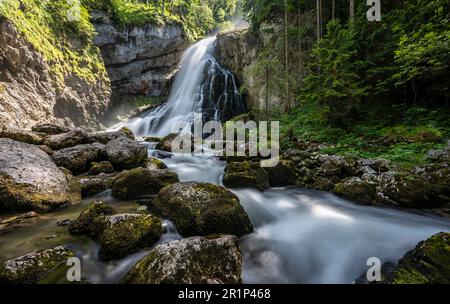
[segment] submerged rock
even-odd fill
[[[0,129],[0,138],[7,138],[26,143],[31,144],[39,145],[43,142],[43,138],[42,136],[31,131],[26,130],[12,127],[4,126]]]
[[[110,215],[116,212],[114,209],[106,203],[101,201],[97,201],[90,204],[86,209],[82,211],[79,217],[74,221],[70,223],[69,228],[69,232],[73,234],[81,234],[94,233],[94,221],[97,217],[106,215]]]
[[[80,191],[75,182],[71,181],[71,177],[67,175],[57,167],[48,155],[42,150],[35,146],[7,139],[0,139],[0,175],[0,206],[10,210],[25,211],[48,211],[74,203],[80,200]]]
[[[32,131],[42,133],[44,133],[48,135],[55,135],[63,133],[66,133],[70,131],[70,129],[66,127],[49,123],[40,123],[42,124],[38,124],[32,127]]]
[[[172,220],[176,225],[179,232],[185,236],[205,236],[213,234],[228,234],[242,236],[250,233],[254,230],[248,216],[239,202],[239,198],[225,188],[210,184],[190,182],[185,182],[168,186],[161,190],[151,204],[150,209],[163,218]]]
[[[140,144],[128,138],[120,137],[120,138],[110,141],[106,146],[105,150],[109,160],[116,170],[126,170],[136,168],[142,166],[148,158],[148,152],[146,146]]]
[[[49,136],[44,140],[44,144],[54,150],[58,150],[73,147],[79,145],[86,144],[91,142],[85,132],[79,129],[75,129],[68,132]]]
[[[376,197],[376,189],[374,185],[364,181],[357,177],[355,177],[346,180],[342,183],[336,185],[333,190],[334,193],[347,199],[366,204],[372,204]]]
[[[114,180],[112,188],[112,195],[117,198],[128,199],[134,199],[145,198],[157,194],[160,190],[166,186],[179,182],[177,174],[168,170],[150,170],[146,168],[138,168],[123,172],[117,176]]]
[[[260,163],[254,162],[235,162],[229,164],[225,169],[225,174],[223,180],[224,186],[231,188],[255,188],[261,190],[270,189],[269,174],[261,167]]]
[[[210,240],[200,237],[195,237],[182,240],[165,243],[157,246],[141,261],[128,273],[124,280],[124,283],[131,284],[238,284],[242,283],[241,275],[242,263],[238,240],[235,236],[222,236],[222,237]]]
[[[159,241],[162,231],[161,220],[153,215],[135,214],[118,214],[115,215],[100,217],[95,220],[95,231],[102,231],[99,233],[100,255],[104,260],[113,260],[120,259],[144,249],[149,248]]]
[[[70,170],[74,175],[83,173],[87,171],[91,163],[98,160],[100,156],[101,152],[105,147],[104,145],[96,143],[92,144],[78,145],[77,146],[60,150],[55,152],[52,156],[53,161],[59,166]]]
[[[392,281],[389,283],[398,284],[450,284],[450,233],[440,233],[423,242],[419,243],[415,249],[407,253],[399,262],[395,269]]]
[[[35,283],[40,279],[44,277],[57,267],[66,263],[68,259],[75,256],[74,252],[67,249],[62,246],[59,246],[52,249],[45,250],[32,253],[5,262],[0,264],[0,283],[17,284],[28,284]]]

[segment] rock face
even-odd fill
[[[98,160],[100,153],[105,147],[104,145],[96,143],[92,144],[80,145],[74,147],[63,149],[56,152],[52,155],[52,159],[58,166],[63,167],[69,170],[74,174],[79,174],[83,173],[87,171],[91,163]]]
[[[171,82],[183,52],[188,46],[182,26],[178,25],[150,25],[127,27],[120,29],[115,25],[104,15],[93,20],[97,33],[95,40],[96,45],[100,47],[114,90],[133,95],[158,96],[165,96],[169,93]]]
[[[253,228],[249,218],[240,204],[238,197],[226,189],[215,185],[203,183],[186,182],[184,183],[179,183],[163,188],[151,204],[150,209],[163,218],[171,219],[176,225],[180,233],[184,236],[205,236],[213,234],[228,234],[242,236],[252,232]]]
[[[208,240],[208,239],[197,237],[161,244],[156,247],[140,262],[129,272],[124,281],[129,284],[238,284],[242,283],[241,275],[242,261],[237,238],[233,236],[224,236],[217,239]]]
[[[138,167],[144,164],[148,156],[148,152],[146,146],[140,144],[130,139],[122,137],[111,141],[107,144],[105,149],[108,159],[113,166],[116,170],[131,169]]]
[[[55,248],[28,254],[0,264],[0,283],[15,284],[30,284],[35,283],[40,279],[44,277],[53,270],[59,266],[66,263],[68,259],[75,256],[73,252],[61,246],[55,247]]]
[[[399,262],[394,272],[394,276],[391,283],[398,284],[450,284],[450,233],[440,233],[421,243],[413,250],[407,253]]]
[[[12,23],[0,16],[0,125],[10,124],[17,127],[26,128],[39,122],[44,121],[78,125],[95,124],[109,106],[110,87],[109,80],[99,72],[97,76],[101,75],[94,84],[75,74],[64,75],[63,84],[59,83],[52,70],[52,64],[46,61],[45,57],[40,53],[29,43],[22,38]]]
[[[7,139],[0,139],[0,174],[0,204],[7,209],[25,211],[33,210],[38,211],[49,211],[64,206],[69,205],[80,200],[80,195],[79,190],[74,187],[66,174],[56,166],[48,155],[43,151],[35,146]]]

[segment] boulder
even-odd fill
[[[136,140],[135,139],[133,132],[129,129],[130,128],[124,127],[118,131],[112,132],[100,132],[89,134],[88,136],[91,141],[100,143],[105,144],[106,144],[111,141],[120,138],[127,138],[132,140]]]
[[[141,261],[128,273],[124,280],[124,283],[131,284],[242,284],[241,276],[242,262],[238,240],[235,236],[223,236],[216,239],[208,239],[200,237],[195,237],[182,240],[165,243],[157,246]]]
[[[70,176],[56,166],[49,156],[42,150],[35,146],[7,139],[0,139],[0,175],[0,205],[5,208],[10,210],[25,211],[48,211],[80,201],[80,191],[75,182],[72,181]]]
[[[77,129],[64,133],[49,136],[44,139],[44,144],[54,150],[58,150],[72,147],[83,144],[92,143],[89,139],[87,134],[83,131],[79,129]]]
[[[394,271],[393,279],[389,282],[395,284],[450,284],[450,233],[440,233],[427,240],[418,244],[416,248],[406,254],[399,262]]]
[[[340,156],[334,155],[320,155],[319,158],[321,165],[317,173],[320,176],[332,178],[336,181],[339,179],[356,176],[358,173],[357,163],[354,160]]]
[[[271,187],[275,187],[292,186],[296,185],[298,182],[298,178],[295,172],[293,164],[291,161],[284,160],[280,160],[276,167],[263,168],[268,172],[269,176],[269,182]]]
[[[81,194],[82,198],[84,198],[92,196],[101,193],[105,191],[111,187],[111,183],[109,183],[107,179],[103,178],[94,177],[90,178],[83,178],[79,180],[80,185],[81,189]]]
[[[337,184],[334,188],[332,192],[347,199],[357,202],[365,204],[372,204],[376,197],[376,187],[372,184],[366,182],[357,177],[350,178],[341,183]]]
[[[30,284],[35,283],[47,275],[53,270],[59,266],[65,264],[70,257],[75,257],[75,253],[61,246],[59,246],[52,249],[45,250],[32,253],[10,260],[0,264],[0,283],[7,284]]]
[[[180,135],[176,134],[170,134],[160,139],[155,148],[157,150],[165,151],[167,152],[171,152],[172,150],[172,144],[173,140],[177,138]]]
[[[87,174],[90,175],[98,175],[103,173],[106,174],[112,173],[114,172],[114,168],[112,164],[108,161],[104,161],[97,163],[98,162],[93,162],[91,163],[91,167]]]
[[[123,172],[117,176],[114,180],[112,188],[112,195],[117,198],[128,199],[137,199],[149,197],[155,195],[165,186],[179,182],[178,175],[168,170],[150,170],[146,168],[138,168]]]
[[[42,136],[31,131],[26,130],[12,127],[4,126],[0,129],[0,138],[7,138],[26,143],[31,144],[39,145],[43,142],[43,138]]]
[[[65,168],[69,170],[74,174],[79,174],[83,173],[87,171],[91,163],[98,160],[101,154],[101,152],[105,147],[104,145],[96,143],[92,144],[78,145],[77,146],[56,151],[52,156],[53,161],[59,166]]]
[[[70,129],[66,127],[49,123],[40,123],[42,124],[38,124],[32,127],[32,131],[49,135],[55,135],[63,133],[66,133],[70,131]]]
[[[225,174],[223,180],[224,186],[231,188],[253,188],[263,190],[270,188],[269,178],[269,174],[261,167],[260,163],[254,162],[235,162],[227,165],[225,169]]]
[[[69,228],[69,232],[73,234],[83,234],[94,233],[94,221],[97,217],[114,214],[115,210],[110,206],[106,203],[101,201],[97,201],[90,204],[86,209],[82,211],[78,218],[74,221],[70,223]]]
[[[160,160],[155,158],[149,158],[145,164],[145,167],[150,170],[163,170],[168,168],[163,161]]]
[[[53,149],[52,149],[49,147],[45,145],[39,145],[38,147],[43,151],[49,155],[50,156],[52,156],[54,153]]]
[[[127,138],[121,137],[120,138],[110,141],[106,146],[105,150],[109,160],[116,170],[126,170],[136,168],[142,166],[148,158],[148,152],[146,146]]]
[[[95,231],[101,231],[99,235],[100,253],[100,257],[106,260],[113,260],[120,259],[144,249],[149,248],[159,241],[162,231],[161,220],[153,215],[137,214],[119,214],[115,215],[100,217],[95,220]]]
[[[168,186],[162,189],[153,201],[150,206],[151,211],[163,218],[170,219],[175,223],[178,230],[183,236],[205,236],[213,234],[227,234],[241,236],[251,233],[253,229],[250,219],[239,202],[239,198],[225,188],[210,184],[205,183],[185,182]]]

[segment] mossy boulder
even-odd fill
[[[261,167],[260,163],[256,162],[235,162],[227,165],[224,176],[223,182],[226,187],[233,188],[253,188],[263,190],[270,188],[269,178],[269,174]]]
[[[100,158],[101,152],[105,147],[104,145],[96,143],[92,144],[78,145],[77,146],[56,151],[52,156],[53,161],[59,166],[63,167],[71,171],[74,175],[80,174],[86,172],[89,168],[92,162],[96,161]]]
[[[69,225],[69,232],[73,234],[83,234],[94,233],[94,220],[100,216],[111,215],[115,213],[114,209],[106,203],[101,201],[96,201],[88,205],[86,209],[82,211],[79,217]]]
[[[83,178],[79,180],[81,190],[81,194],[82,198],[84,198],[92,196],[101,193],[105,191],[111,187],[111,183],[109,183],[107,178],[92,177],[90,178]]]
[[[333,193],[340,196],[353,201],[365,204],[372,204],[376,197],[376,188],[374,185],[364,181],[357,177],[355,177],[346,180],[342,183],[337,184],[333,189]]]
[[[317,171],[317,175],[324,177],[333,178],[336,180],[356,176],[359,170],[357,162],[353,159],[335,155],[320,155],[318,160],[321,164]]]
[[[124,280],[124,283],[131,284],[238,284],[242,283],[241,275],[242,267],[242,260],[239,247],[238,239],[234,236],[223,236],[216,239],[208,239],[200,237],[194,237],[178,241],[174,241],[158,245],[141,261],[128,273]]]
[[[22,211],[38,211],[45,212],[73,204],[81,199],[80,194],[80,190],[76,182],[72,181],[72,176],[57,167],[48,155],[36,146],[7,139],[0,139],[0,175],[0,207],[11,210]]]
[[[112,132],[102,132],[92,133],[88,135],[89,139],[94,142],[103,143],[101,144],[106,144],[111,141],[120,138],[126,138],[131,140],[135,140],[135,137],[133,133],[129,128],[125,127],[124,127],[118,131]]]
[[[170,152],[172,151],[172,142],[180,135],[176,134],[170,134],[160,139],[155,148],[155,149],[163,151]]]
[[[112,164],[108,161],[103,161],[101,162],[93,162],[91,163],[91,167],[88,172],[87,174],[90,175],[98,175],[103,173],[106,174],[112,173],[114,172],[114,168]]]
[[[205,183],[185,182],[168,186],[162,189],[150,205],[150,209],[163,218],[172,220],[176,225],[179,232],[184,236],[205,236],[213,234],[227,234],[241,236],[251,233],[253,229],[250,219],[241,205],[237,196],[223,187]]]
[[[128,138],[121,137],[111,141],[106,145],[105,151],[109,161],[114,167],[118,171],[131,169],[139,167],[145,164],[148,157],[147,147]]]
[[[75,253],[61,246],[59,246],[54,248],[33,253],[28,254],[5,262],[0,264],[0,283],[7,284],[30,284],[35,283],[61,265],[66,263],[68,259],[75,256]]]
[[[158,242],[161,236],[162,232],[161,220],[153,215],[137,214],[118,214],[116,215],[98,217],[95,221],[96,228],[93,229],[96,231],[101,231],[98,238],[100,246],[100,257],[105,260],[114,260],[123,258],[146,248],[150,248]]]
[[[66,127],[54,124],[48,123],[42,123],[35,125],[32,127],[32,131],[49,135],[55,135],[63,133],[66,133],[70,131],[70,129]]]
[[[150,197],[158,193],[165,186],[179,182],[177,174],[168,170],[150,170],[146,168],[138,168],[123,172],[115,178],[112,187],[112,195],[117,198],[128,199],[137,199]]]
[[[263,168],[269,173],[269,183],[271,187],[275,187],[292,186],[297,185],[298,181],[298,178],[295,171],[292,161],[284,160],[280,160],[278,164],[274,167]]]
[[[323,191],[331,191],[335,188],[335,184],[330,180],[328,178],[318,177],[319,178],[315,179],[314,184],[311,186],[315,189]]]
[[[59,134],[53,135],[46,137],[43,144],[49,147],[54,150],[59,150],[72,147],[79,145],[86,144],[91,142],[88,137],[87,133],[80,129],[76,129],[68,132]]]
[[[146,162],[144,166],[148,169],[151,170],[163,170],[168,168],[163,161],[160,160],[155,158],[149,158]]]
[[[415,249],[407,253],[399,262],[394,272],[394,277],[390,283],[397,284],[450,284],[450,233],[440,233],[423,242],[419,243]]]
[[[43,136],[34,132],[27,130],[12,127],[6,126],[2,126],[4,127],[0,127],[0,138],[7,138],[26,143],[31,144],[40,145],[43,141]]]

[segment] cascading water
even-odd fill
[[[155,136],[160,137],[170,134],[175,123],[184,123],[188,129],[192,125],[195,113],[202,113],[204,121],[210,120],[225,121],[246,111],[246,108],[234,75],[228,70],[221,67],[216,60],[213,55],[216,38],[212,37],[200,41],[187,50],[183,56],[180,65],[180,69],[177,75],[167,103],[154,110],[125,124],[138,136]]]

